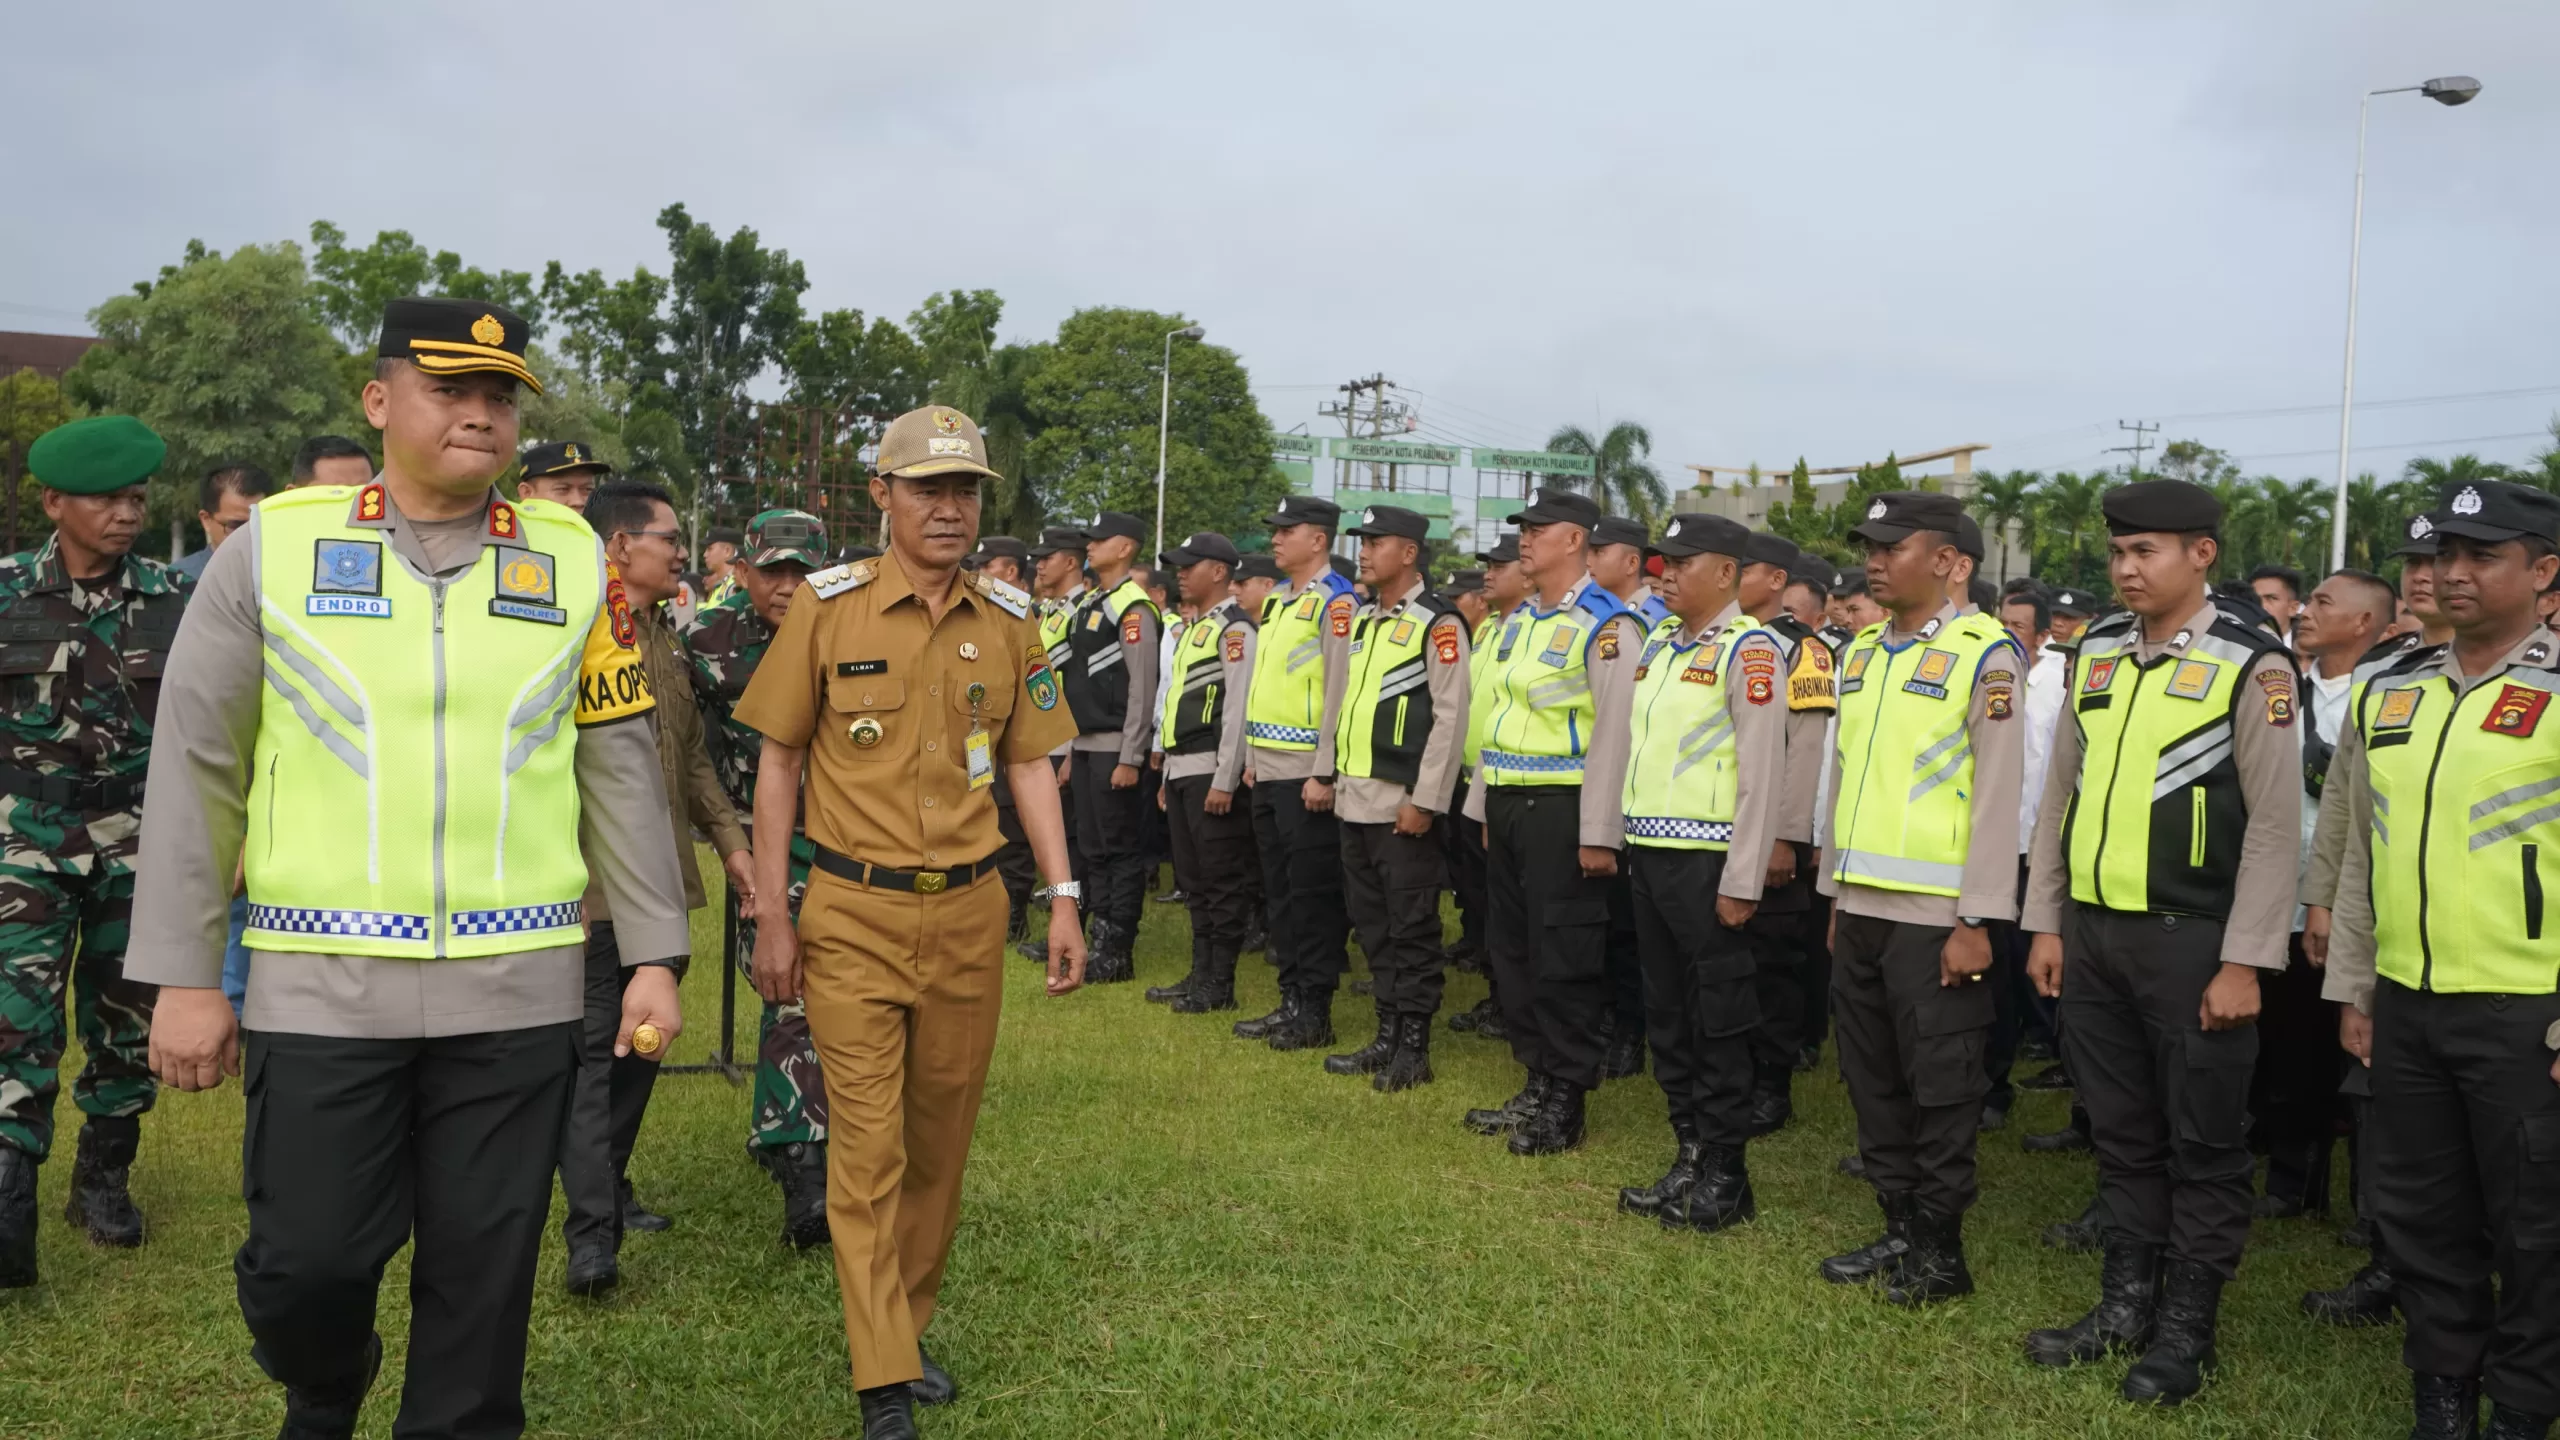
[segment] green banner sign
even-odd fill
[[[1397,506],[1436,519],[1446,519],[1451,513],[1451,497],[1445,494],[1346,488],[1337,488],[1333,497],[1346,514],[1367,506],[1380,505]]]
[[[1314,466],[1312,460],[1275,460],[1274,465],[1286,478],[1292,494],[1314,494]]]
[[[1555,452],[1523,451],[1477,448],[1472,450],[1472,464],[1475,469],[1566,475],[1589,476],[1594,475],[1594,461],[1592,456]]]
[[[1415,442],[1351,438],[1327,440],[1326,444],[1329,457],[1339,460],[1434,466],[1455,466],[1461,463],[1461,450],[1455,446]]]
[[[1510,521],[1527,503],[1518,497],[1478,497],[1474,507],[1479,523],[1494,524]]]
[[[1271,453],[1276,456],[1285,456],[1312,460],[1322,455],[1321,442],[1314,437],[1273,432],[1269,437]]]

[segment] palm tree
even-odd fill
[[[2032,556],[2035,548],[2037,512],[2036,488],[2044,478],[2037,472],[2013,469],[2005,474],[1986,474],[1978,483],[1969,505],[1978,520],[1991,535],[2012,537],[2022,552]]]
[[[2327,534],[2330,504],[2327,493],[2319,481],[2309,478],[2289,484],[2269,475],[2256,480],[2253,504],[2259,523],[2256,549],[2246,557],[2256,564],[2272,560],[2292,568],[2302,554],[2325,548],[2325,539],[2314,546],[2305,542],[2315,522],[2322,537]]]
[[[2086,586],[2089,576],[2102,571],[2104,526],[2099,501],[2111,482],[2106,474],[2083,476],[2070,472],[2059,472],[2041,490],[2040,534],[2049,550],[2038,554],[2040,575]]]
[[[2412,459],[2404,466],[2403,481],[2422,485],[2430,501],[2442,486],[2447,484],[2510,479],[2513,471],[2502,463],[2483,461],[2474,454],[2462,453],[2445,460],[2423,457]]]
[[[1657,516],[1669,506],[1670,497],[1656,468],[1649,461],[1651,442],[1648,429],[1637,422],[1621,420],[1610,426],[1604,437],[1596,440],[1582,427],[1567,424],[1552,432],[1544,448],[1553,452],[1591,456],[1595,471],[1588,481],[1592,497],[1604,510],[1613,509],[1651,528]],[[1584,477],[1558,476],[1549,478],[1559,483],[1579,485]]]
[[[2352,567],[2379,574],[2399,542],[2412,506],[2408,503],[2405,485],[2381,482],[2368,471],[2350,481],[2347,500],[2347,560]]]

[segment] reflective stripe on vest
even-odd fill
[[[1107,734],[1123,730],[1130,719],[1129,675],[1123,651],[1123,619],[1133,606],[1155,614],[1153,601],[1133,576],[1127,576],[1109,592],[1087,591],[1070,615],[1066,638],[1071,663],[1059,668],[1069,706],[1082,734]]]
[[[1483,773],[1489,785],[1579,785],[1596,715],[1586,663],[1601,630],[1626,609],[1616,597],[1587,578],[1555,611],[1539,614],[1532,599],[1505,618],[1486,680],[1492,698],[1480,753]]]
[[[599,542],[570,512],[539,503],[517,506],[520,542],[486,545],[474,567],[440,583],[411,570],[381,530],[348,527],[345,492],[329,488],[274,496],[256,514],[259,602],[265,664],[243,857],[251,912],[245,939],[253,948],[418,959],[485,956],[578,943],[587,872],[580,855],[573,724],[582,652],[601,603]],[[350,574],[370,574],[375,595],[340,589]],[[331,557],[354,557],[336,573],[318,573]],[[539,580],[550,588],[542,604],[526,596]]]
[[[1678,619],[1665,620],[1646,640],[1635,679],[1631,748],[1623,799],[1625,833],[1630,843],[1660,848],[1723,850],[1729,848],[1738,797],[1736,735],[1729,695],[1735,652],[1755,634],[1778,646],[1777,638],[1747,615],[1739,615],[1712,634],[1682,645]]]
[[[1172,679],[1159,722],[1160,749],[1168,755],[1214,752],[1218,745],[1226,696],[1221,641],[1227,629],[1243,617],[1231,601],[1207,612],[1186,626],[1176,646]]]
[[[1469,658],[1470,674],[1470,701],[1462,762],[1472,772],[1480,767],[1483,735],[1491,707],[1491,693],[1487,681],[1488,668],[1494,651],[1493,639],[1501,627],[1501,617],[1492,616],[1478,627],[1472,638]]]
[[[1434,718],[1427,676],[1429,632],[1449,610],[1445,606],[1435,609],[1427,592],[1398,607],[1392,620],[1382,618],[1374,607],[1364,607],[1356,616],[1347,658],[1348,676],[1336,723],[1335,748],[1336,770],[1339,775],[1378,779],[1411,786],[1419,777],[1422,752]]]
[[[1321,645],[1336,602],[1349,600],[1351,586],[1329,570],[1299,594],[1283,597],[1276,593],[1266,600],[1256,648],[1255,665],[1248,699],[1247,735],[1253,745],[1272,750],[1312,751],[1318,745],[1325,679]],[[1345,603],[1342,616],[1347,631],[1350,606]]]
[[[2418,681],[2404,671],[2375,676],[2357,698],[2352,716],[2365,746],[2374,808],[2369,840],[2378,973],[2407,987],[2450,993],[2549,994],[2560,985],[2560,949],[2548,938],[2547,893],[2560,845],[2560,736],[2552,706],[2560,672],[2518,666],[2480,682],[2457,697],[2452,679],[2440,673]]]
[[[1884,624],[1870,625],[1847,650],[1837,684],[1840,788],[1834,799],[1834,879],[1884,889],[1954,896],[1960,894],[1972,820],[1973,762],[1966,722],[1977,677],[1995,651],[2022,673],[2018,647],[1996,620],[1977,614],[1958,617],[1895,648],[1883,645]]]

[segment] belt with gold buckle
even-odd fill
[[[946,869],[903,871],[867,864],[821,846],[814,846],[814,864],[816,868],[849,882],[870,887],[931,895],[966,886],[994,870],[992,862],[983,861]]]

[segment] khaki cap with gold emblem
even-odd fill
[[[873,469],[884,478],[895,476],[924,477],[956,473],[972,473],[1001,479],[986,463],[985,443],[976,424],[968,416],[947,406],[931,405],[907,412],[892,422],[883,434]]]

